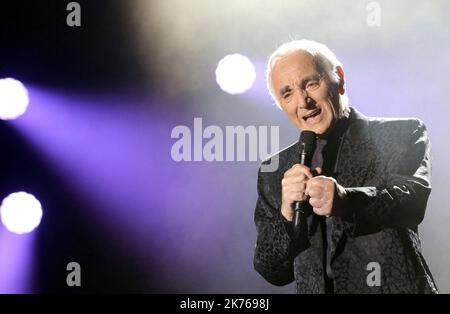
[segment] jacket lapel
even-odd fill
[[[345,187],[351,187],[362,186],[366,180],[369,173],[374,155],[373,145],[370,140],[369,133],[368,119],[351,107],[350,112],[348,128],[341,138],[332,176],[336,179],[339,184]],[[331,223],[331,232],[330,255],[332,262],[339,244],[342,239],[344,231],[344,224],[341,218],[336,216],[332,216],[328,218]]]

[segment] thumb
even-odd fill
[[[322,169],[320,167],[316,167],[313,171],[313,176],[317,176],[322,174]]]

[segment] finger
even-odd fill
[[[324,197],[324,193],[323,189],[319,187],[315,187],[315,188],[308,189],[310,190],[305,189],[305,194],[312,198],[317,198],[322,199]]]
[[[296,164],[293,166],[284,173],[284,176],[295,176],[300,174],[304,174],[306,177],[310,178],[314,177],[313,176],[310,169],[307,167],[303,165],[299,164]]]
[[[318,215],[321,216],[323,216],[323,214],[321,210],[321,208],[315,207],[313,207],[313,212]]]
[[[287,189],[282,193],[285,195],[289,195],[287,196],[292,195],[289,193],[300,193],[302,196],[302,198],[305,194],[305,190],[302,188],[298,188],[296,187],[291,189]]]
[[[310,190],[316,188],[321,187],[322,183],[323,183],[321,177],[314,177],[310,179],[306,182],[306,189],[305,193],[309,195],[310,195]]]
[[[315,213],[320,216],[322,216],[329,217],[330,215],[329,211],[323,207],[313,207],[313,209],[314,213]]]
[[[300,171],[293,171],[289,172],[286,172],[283,177],[285,178],[292,177],[301,177],[303,180],[307,180],[313,177],[312,173],[308,172]]]
[[[320,209],[322,208],[324,204],[324,200],[321,198],[314,197],[309,199],[309,202],[312,207],[316,207],[316,208]]]
[[[296,182],[294,183],[289,183],[285,185],[282,187],[284,191],[296,191],[300,192],[305,193],[306,189],[306,183],[304,182]]]
[[[300,201],[304,199],[304,193],[296,191],[290,191],[289,194],[289,199],[293,200],[294,201]]]
[[[313,210],[316,214],[321,216],[330,217],[331,215],[331,214],[328,209],[325,209],[322,207],[318,208],[315,208],[315,211],[313,208]]]
[[[322,174],[322,169],[320,167],[316,167],[312,172],[313,176],[318,176]]]
[[[302,189],[304,192],[306,189],[306,181],[301,179],[302,178],[291,177],[293,178],[283,178],[281,184],[283,189]]]
[[[306,183],[309,179],[308,177],[303,174],[297,174],[299,175],[294,175],[288,176],[283,178],[282,181],[283,182],[289,183],[302,182]]]

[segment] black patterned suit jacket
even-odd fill
[[[431,149],[424,123],[417,119],[366,118],[352,107],[346,111],[345,125],[336,130],[335,140],[330,140],[324,149],[324,158],[328,161],[324,165],[325,175],[333,177],[346,189],[348,197],[348,214],[344,217],[331,216],[331,244],[326,243],[320,222],[323,218],[312,213],[307,219],[307,227],[294,237],[292,222],[285,220],[281,213],[281,182],[284,172],[299,160],[299,144],[295,143],[262,163],[267,165],[278,158],[279,165],[276,171],[266,172],[258,170],[258,197],[254,217],[257,230],[257,240],[254,257],[254,267],[267,281],[275,285],[286,285],[296,280],[296,293],[326,293],[325,284],[324,248],[328,246],[334,279],[332,283],[334,293],[438,293],[433,278],[422,255],[418,227],[424,217],[427,202],[431,189]],[[373,281],[373,271],[378,271],[379,281]]]

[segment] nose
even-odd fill
[[[310,97],[309,96],[306,91],[300,90],[297,94],[297,108],[300,109],[311,109],[313,106],[314,108],[315,101]]]

